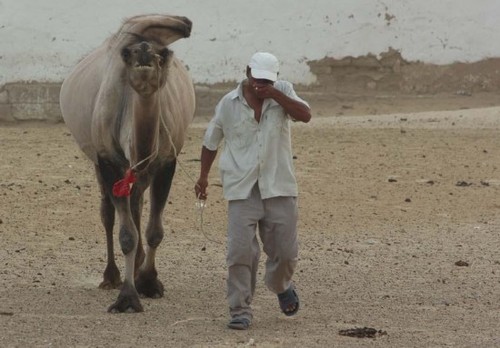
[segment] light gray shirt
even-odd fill
[[[242,82],[236,89],[225,95],[217,105],[214,116],[210,122],[205,133],[203,144],[207,149],[214,151],[218,149],[220,143],[224,138],[224,146],[220,156],[219,165],[222,181],[224,196],[227,200],[245,199],[249,197],[252,188],[257,181],[263,199],[281,196],[297,196],[298,192],[294,171],[291,146],[290,118],[282,107],[272,99],[265,99],[263,105],[261,119],[259,123],[255,120],[254,111],[247,103],[243,95]],[[274,87],[289,97],[309,106],[307,102],[298,97],[293,88],[292,83],[280,80],[275,82]]]

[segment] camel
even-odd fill
[[[100,215],[106,233],[107,249],[107,263],[100,288],[107,289],[121,288],[117,300],[109,306],[108,312],[143,312],[139,294],[147,297],[158,298],[163,296],[164,286],[158,278],[155,263],[155,253],[163,238],[162,216],[168,197],[176,167],[177,157],[183,145],[186,131],[194,116],[195,104],[194,87],[186,69],[167,46],[179,39],[190,37],[192,22],[185,17],[164,15],[140,15],[125,20],[118,32],[110,37],[75,66],[61,87],[60,104],[64,121],[80,148],[94,164],[101,193]],[[119,243],[125,259],[125,271],[123,283],[114,258],[113,233],[116,210],[119,220]],[[142,244],[140,231],[144,192],[148,187],[150,194],[150,214],[145,233],[145,252]]]

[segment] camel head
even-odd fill
[[[166,81],[169,63],[173,55],[172,51],[168,50],[167,46],[180,39],[189,37],[192,29],[192,23],[187,17],[154,14],[156,15],[143,15],[132,17],[126,20],[118,32],[111,41],[112,50],[116,52],[120,52],[121,58],[124,63],[128,82],[135,91],[141,95],[145,96],[149,96],[163,86]]]
[[[147,97],[153,94],[165,84],[168,70],[168,66],[172,56],[172,51],[155,43],[146,41],[142,41],[125,47],[121,50],[121,56],[126,68],[126,78],[133,89],[142,96]]]

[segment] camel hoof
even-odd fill
[[[151,272],[149,273],[139,273],[139,274],[135,282],[137,291],[140,295],[151,298],[156,298],[154,299],[160,298],[164,296],[164,287],[161,281],[157,279],[157,272]]]
[[[107,290],[114,289],[118,289],[122,286],[123,282],[121,280],[120,273],[118,269],[115,264],[108,264],[103,274],[103,280],[100,284],[98,288]]]
[[[132,313],[143,312],[143,308],[140,302],[138,294],[134,287],[127,283],[124,284],[116,302],[108,308],[108,312],[113,313]]]
[[[105,279],[99,284],[99,288],[102,289],[106,290],[119,289],[123,284],[123,283],[120,279],[113,281]]]

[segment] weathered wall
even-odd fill
[[[317,87],[339,76],[338,63],[347,57],[371,57],[380,61],[383,53],[392,49],[399,53],[404,61],[441,65],[457,62],[474,62],[493,57],[500,57],[500,42],[494,39],[500,31],[500,2],[493,0],[444,0],[440,1],[370,0],[312,0],[308,2],[284,0],[224,1],[182,0],[137,2],[82,0],[0,0],[0,41],[3,49],[0,54],[0,118],[11,119],[40,117],[36,113],[52,112],[54,100],[53,84],[59,84],[78,60],[119,28],[122,18],[142,13],[168,13],[185,15],[194,21],[192,37],[174,44],[173,49],[189,68],[195,83],[203,86],[240,80],[249,56],[256,50],[270,50],[282,60],[281,77],[304,86]],[[368,89],[381,88],[380,78],[375,78],[375,85],[368,79],[365,84]],[[396,68],[395,73],[405,72]],[[357,68],[356,61],[350,66]]]
[[[459,62],[441,65],[419,62],[410,62],[404,59],[399,52],[391,49],[387,52],[381,52],[380,57],[370,54],[358,57],[346,57],[339,59],[329,57],[316,61],[308,62],[312,72],[317,78],[317,82],[308,89],[324,93],[354,93],[371,94],[383,91],[384,92],[409,94],[461,93],[470,94],[477,92],[489,92],[500,91],[500,58],[487,58],[473,63]]]

